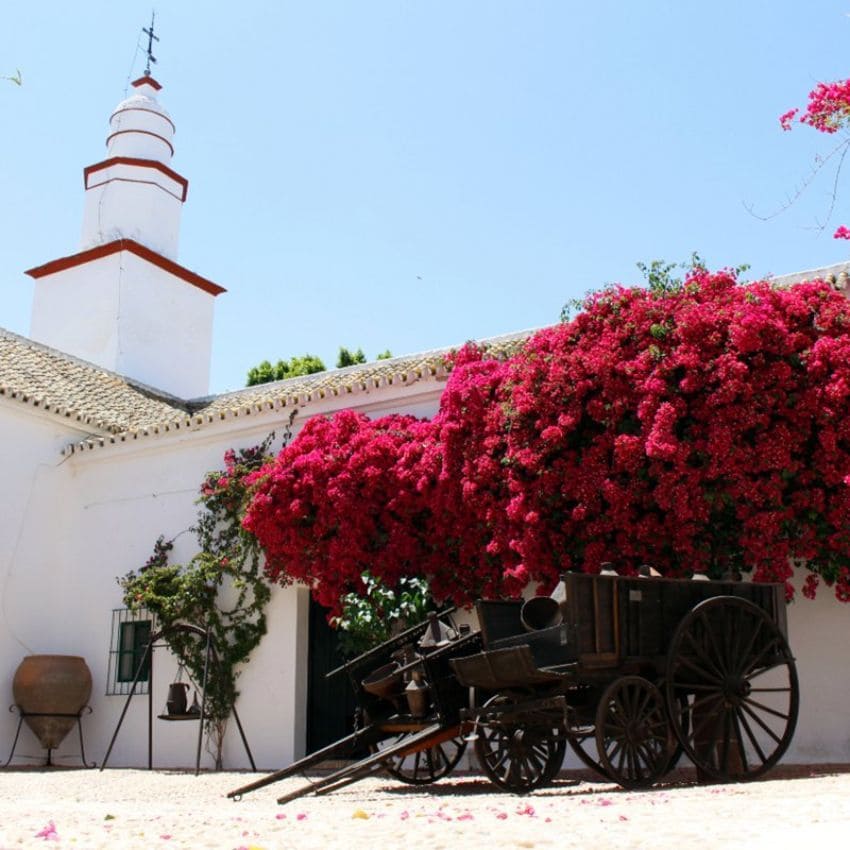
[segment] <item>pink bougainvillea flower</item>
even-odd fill
[[[811,599],[815,598],[817,589],[819,582],[819,577],[814,574],[810,574],[806,577],[802,591],[803,595],[807,598]]]
[[[843,225],[840,225],[833,234],[833,238],[840,239],[846,239],[850,240],[850,229]]]
[[[799,111],[797,108],[794,108],[787,111],[787,112],[780,116],[779,120],[781,126],[784,131],[789,131],[792,127],[793,120]]]
[[[845,125],[850,114],[850,79],[827,83],[820,83],[809,94],[809,100],[806,111],[799,120],[824,133],[832,134]]]
[[[44,840],[57,841],[59,840],[59,836],[56,830],[55,824],[53,820],[50,820],[46,826],[42,830],[35,834],[35,837],[40,838]]]
[[[534,807],[530,803],[526,803],[517,807],[516,812],[519,815],[524,816],[535,817],[536,816]]]

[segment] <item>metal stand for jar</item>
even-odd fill
[[[22,725],[25,719],[29,717],[70,718],[75,719],[79,734],[80,746],[80,758],[84,768],[96,768],[96,762],[88,763],[85,756],[84,743],[81,721],[82,716],[92,713],[92,709],[89,705],[84,706],[76,713],[59,713],[27,712],[20,706],[16,704],[9,705],[9,712],[19,714],[19,719],[10,754],[6,762],[0,765],[0,769],[7,768],[14,757]],[[52,759],[53,748],[47,748],[47,757],[45,767],[55,766]],[[33,756],[19,756],[20,758],[37,758]]]
[[[143,671],[148,666],[151,686],[148,692],[148,769],[153,770],[153,654],[157,641],[165,641],[160,646],[170,647],[168,636],[176,632],[185,632],[203,637],[205,641],[205,655],[203,677],[201,685],[201,704],[199,713],[173,714],[157,715],[161,719],[172,721],[195,721],[199,723],[196,754],[195,775],[199,775],[206,705],[206,695],[210,662],[218,664],[218,657],[213,643],[211,630],[188,624],[179,624],[159,631],[151,636],[139,664],[124,706],[100,769],[104,771]],[[257,769],[237,711],[234,705],[232,712],[245,750],[253,771]]]

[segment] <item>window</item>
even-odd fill
[[[113,613],[112,632],[107,689],[107,695],[125,695],[129,693],[137,671],[144,658],[153,629],[153,616],[145,610],[133,611],[126,609],[115,609]],[[146,658],[136,686],[135,693],[147,693],[149,688],[150,670],[150,658]]]
[[[138,621],[121,623],[119,633],[119,647],[117,669],[117,683],[132,682],[135,677],[139,664],[142,660],[151,634],[151,621]],[[145,658],[140,680],[148,681],[150,668],[150,658]]]

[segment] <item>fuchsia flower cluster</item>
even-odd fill
[[[351,589],[363,590],[360,576],[366,569],[393,588],[403,575],[414,575],[430,549],[431,513],[428,495],[434,476],[428,472],[436,451],[431,423],[406,416],[389,416],[374,421],[351,411],[344,411],[329,419],[317,417],[310,420],[292,443],[281,451],[274,463],[255,473],[250,482],[260,481],[243,523],[259,540],[267,556],[266,575],[281,582],[297,579],[312,585],[316,599],[339,615],[341,597]]]
[[[427,576],[435,597],[465,605],[478,596],[515,595],[531,581],[549,589],[565,569],[596,571],[607,560],[628,573],[647,561],[666,574],[752,572],[754,580],[786,582],[789,596],[793,562],[805,563],[811,572],[803,592],[812,597],[823,579],[843,602],[850,599],[850,306],[844,296],[819,281],[776,291],[766,281],[739,286],[732,273],[697,270],[674,293],[615,287],[592,296],[575,320],[537,333],[513,358],[501,362],[470,346],[458,352],[436,417],[429,421],[397,415],[374,420],[350,411],[310,420],[295,440],[252,478],[256,490],[243,522],[266,550],[268,576],[283,583],[298,579],[311,585],[318,600],[336,611],[342,593],[357,588],[363,569],[392,585],[402,574]]]
[[[799,119],[801,123],[807,124],[820,132],[831,134],[846,126],[850,113],[850,79],[827,83],[820,83],[809,93],[807,106],[805,111]],[[791,110],[795,115],[798,110]],[[780,120],[784,119],[789,113]]]
[[[789,110],[779,117],[781,128],[786,131],[791,130],[795,119],[800,123],[808,125],[822,133],[833,134],[846,127],[850,121],[850,79],[827,83],[820,83],[809,93],[807,106],[803,114],[799,115],[800,109],[794,108]],[[850,230],[842,225],[834,233],[835,239],[850,239]]]

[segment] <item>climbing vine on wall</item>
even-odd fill
[[[131,609],[146,608],[156,615],[160,629],[166,629],[179,624],[189,624],[210,629],[219,662],[210,666],[206,704],[208,746],[219,769],[227,721],[239,694],[237,686],[240,665],[245,663],[266,632],[266,608],[271,592],[261,570],[261,551],[256,538],[241,527],[244,510],[250,496],[246,478],[271,459],[268,453],[273,437],[273,433],[258,446],[225,452],[223,469],[208,473],[201,485],[197,523],[189,530],[197,537],[199,552],[186,564],[173,564],[168,561],[175,541],[160,537],[155,543],[153,553],[144,566],[119,579],[126,605]],[[205,654],[205,639],[189,632],[174,631],[168,634],[169,645],[198,686],[203,681]]]

